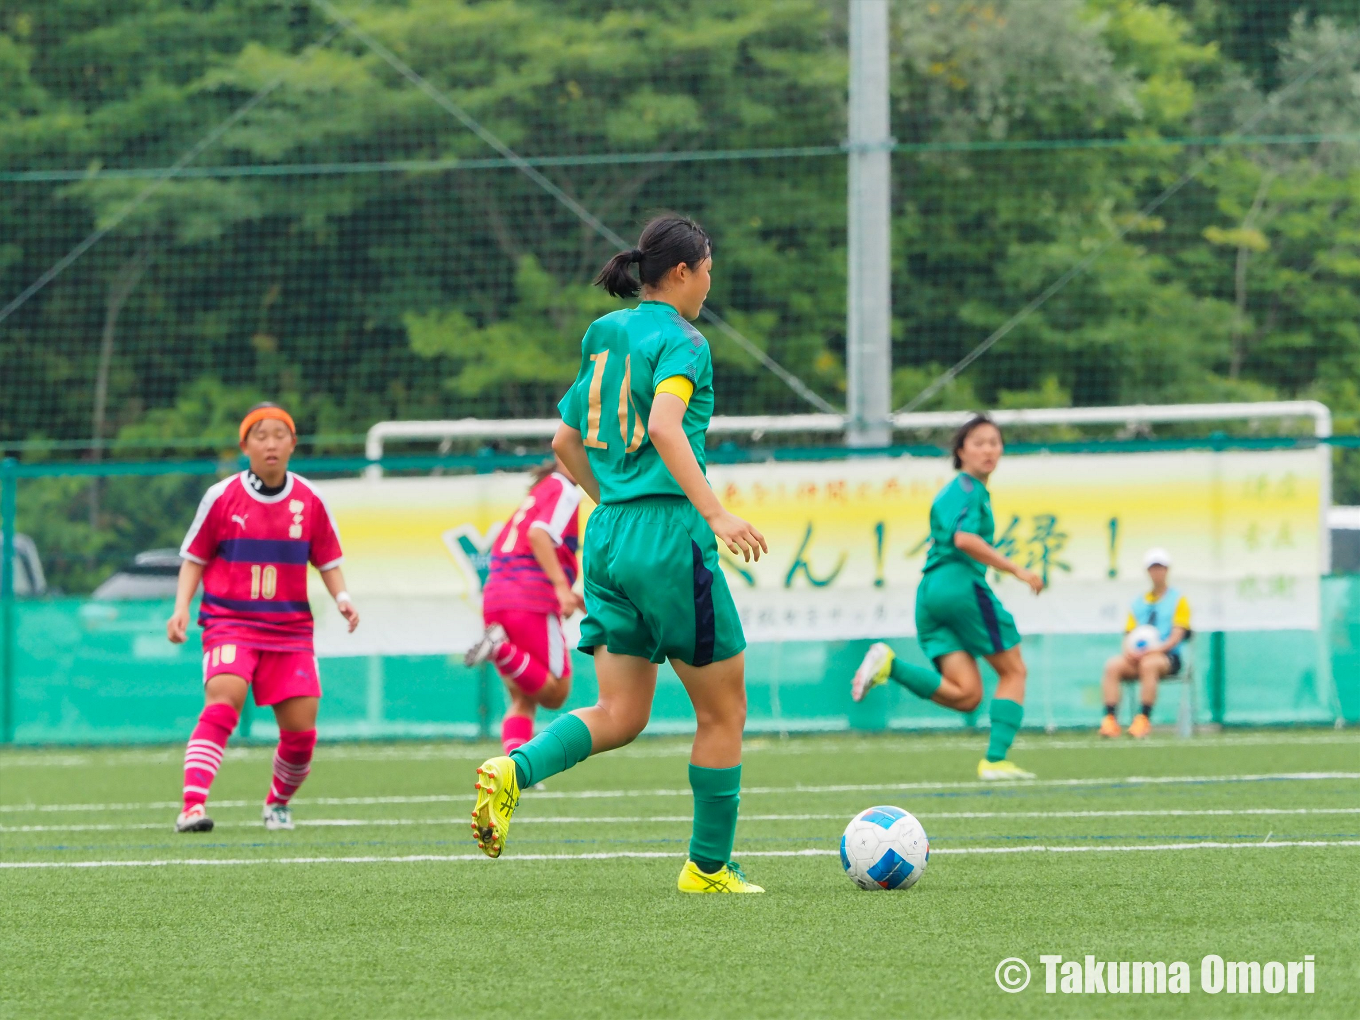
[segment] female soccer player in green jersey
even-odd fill
[[[760,893],[730,859],[737,820],[745,707],[743,631],[718,559],[716,539],[748,561],[768,548],[756,528],[725,510],[705,479],[705,434],[714,406],[712,359],[706,340],[689,322],[699,315],[710,285],[711,245],[703,229],[687,218],[668,214],[649,221],[635,249],[614,256],[594,281],[616,297],[643,296],[637,308],[615,311],[593,322],[584,337],[578,377],[558,406],[563,418],[552,447],[580,485],[599,505],[588,521],[583,550],[585,609],[579,648],[593,654],[600,697],[596,705],[561,717],[527,743],[480,766],[472,828],[480,847],[491,858],[501,855],[519,791],[603,751],[626,745],[642,731],[650,715],[659,663],[669,659],[689,694],[698,722],[688,774],[694,795],[694,827],[687,860],[677,883],[682,892]],[[628,270],[636,262],[641,284]]]
[[[1026,668],[1020,653],[1020,638],[1012,617],[985,582],[987,568],[1014,575],[1038,594],[1045,586],[1040,576],[1002,556],[993,546],[994,524],[987,484],[1004,450],[1000,429],[985,415],[976,415],[957,431],[952,445],[953,465],[960,474],[935,497],[930,513],[931,544],[917,593],[915,618],[920,646],[939,672],[903,663],[885,642],[872,645],[852,680],[852,698],[858,702],[869,689],[892,679],[919,696],[966,713],[978,707],[984,693],[977,658],[986,658],[1000,677],[990,708],[991,728],[987,754],[978,764],[978,777],[986,781],[1035,778],[1005,758],[1022,721]]]

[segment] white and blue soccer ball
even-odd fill
[[[864,890],[907,889],[916,883],[924,873],[929,859],[928,837],[919,821],[909,812],[895,806],[875,806],[861,812],[850,821],[842,838],[840,849],[841,862],[847,875]]]
[[[1130,655],[1139,655],[1161,644],[1161,638],[1160,633],[1156,627],[1150,624],[1145,624],[1134,627],[1124,638],[1124,648]]]

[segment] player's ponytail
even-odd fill
[[[950,448],[954,469],[961,470],[962,464],[960,453],[969,435],[976,429],[984,425],[989,425],[997,430],[1004,444],[1004,437],[999,426],[984,412],[975,414],[957,429],[952,439]]]
[[[662,214],[651,219],[644,228],[636,247],[614,255],[593,281],[615,297],[631,298],[638,294],[642,285],[656,286],[673,267],[682,263],[694,268],[711,253],[711,241],[703,228],[692,219],[676,214]],[[631,266],[638,265],[638,279],[632,275]]]

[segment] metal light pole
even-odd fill
[[[890,444],[891,334],[890,156],[893,143],[889,118],[889,0],[849,0],[848,211],[847,377],[849,425],[846,444],[853,446],[881,446]]]

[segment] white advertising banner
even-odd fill
[[[1010,455],[990,481],[998,549],[1046,577],[1050,587],[1037,598],[1012,578],[990,578],[1023,633],[1119,633],[1130,601],[1147,587],[1142,555],[1149,546],[1164,546],[1173,556],[1172,582],[1190,599],[1196,630],[1314,629],[1318,624],[1323,463],[1317,450]],[[771,551],[758,565],[723,557],[726,574],[750,641],[827,640],[914,635],[914,594],[925,556],[930,502],[954,474],[945,458],[866,458],[712,466],[708,478],[729,509],[753,522],[766,535]],[[322,655],[454,653],[467,647],[480,631],[479,593],[489,543],[529,488],[526,474],[498,473],[472,476],[360,479],[319,483],[341,529],[348,585],[364,615],[364,625],[350,637],[332,613],[318,611],[318,649]]]

